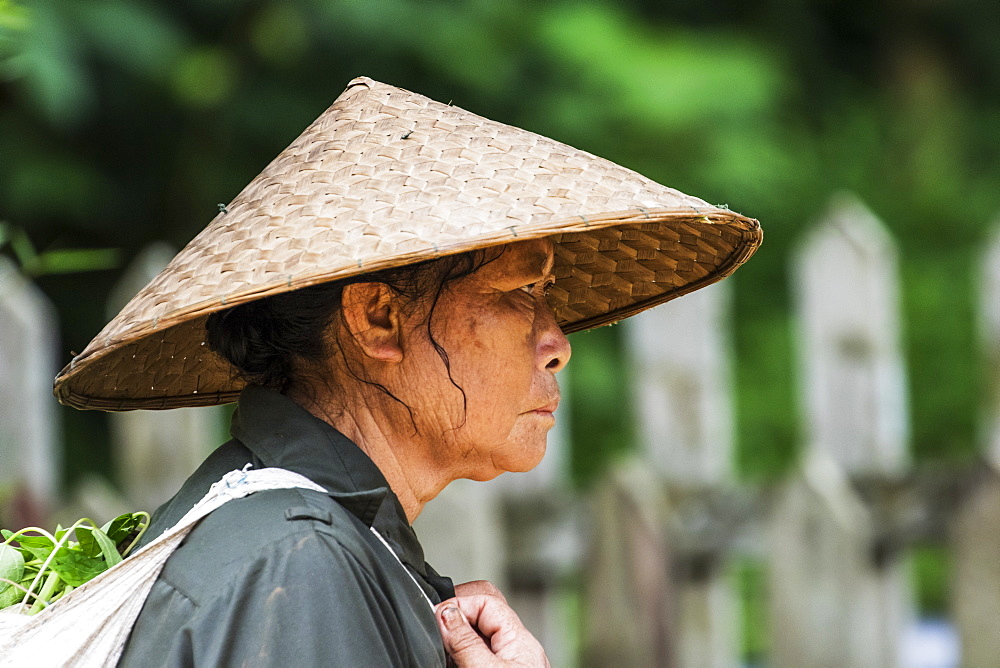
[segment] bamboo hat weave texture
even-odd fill
[[[614,322],[727,277],[755,251],[762,239],[759,222],[656,183],[619,165],[525,130],[494,122],[459,108],[362,77],[353,80],[343,94],[228,205],[94,339],[56,378],[55,394],[64,405],[113,411],[211,405],[235,400],[243,386],[232,367],[205,345],[205,319],[210,313],[294,289],[471,250],[549,236],[555,243],[555,285],[548,297],[561,327],[568,333]]]

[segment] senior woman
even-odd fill
[[[725,277],[745,261],[761,242],[758,222],[654,183],[624,168],[568,146],[360,77],[141,292],[56,379],[56,395],[70,406],[108,410],[161,409],[238,401],[230,441],[219,447],[155,515],[146,541],[170,527],[226,472],[245,467],[279,467],[302,474],[326,490],[277,489],[228,503],[202,521],[168,560],[133,629],[121,665],[445,665],[546,665],[545,653],[492,585],[480,581],[455,586],[426,563],[411,523],[442,488],[458,478],[487,481],[507,471],[528,471],[541,460],[559,399],[556,375],[571,357],[566,333],[610,323]]]

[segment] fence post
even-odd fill
[[[642,451],[667,486],[686,488],[712,487],[732,482],[732,453],[733,447],[730,372],[729,322],[730,292],[728,283],[718,283],[674,301],[665,306],[647,311],[624,322],[630,359]]]
[[[895,244],[879,222],[857,199],[844,194],[833,199],[828,211],[798,253],[793,275],[797,299],[801,374],[806,410],[806,445],[803,468],[779,496],[772,520],[771,603],[772,653],[774,666],[898,666],[901,638],[911,613],[908,580],[901,555],[880,548],[871,515],[849,482],[850,476],[893,477],[902,473],[908,461],[905,382],[899,338]]]
[[[698,507],[704,493],[732,486],[733,454],[729,332],[730,289],[728,283],[720,283],[639,315],[625,322],[642,454],[651,463],[673,503],[671,516],[661,519],[676,530],[667,543],[676,546],[684,543],[685,519],[703,516]],[[725,572],[727,561],[724,554],[678,554],[675,546],[671,559],[674,565],[673,628],[659,631],[671,633],[676,665],[715,668],[738,665],[737,602]]]
[[[153,510],[173,495],[185,480],[224,436],[223,422],[225,411],[220,407],[205,408],[184,408],[161,411],[135,411],[116,413],[110,415],[116,473],[127,502],[135,509]],[[132,262],[109,297],[107,308],[109,317],[113,317],[140,290],[162,270],[174,255],[174,250],[166,243],[154,243],[142,250]]]
[[[952,526],[951,544],[952,566],[951,609],[961,643],[962,666],[1000,666],[1000,597],[997,590],[1000,578],[1000,473],[994,468],[989,468],[988,473],[965,500]]]
[[[798,314],[800,373],[806,408],[806,430],[809,447],[823,449],[850,475],[900,475],[908,467],[908,429],[906,379],[899,338],[897,263],[895,243],[879,220],[854,196],[841,194],[833,198],[823,219],[797,254],[793,278]]]
[[[987,401],[984,407],[985,441],[985,453],[988,460],[995,466],[1000,468],[1000,216],[998,218],[982,258],[979,293],[979,317],[982,357],[987,375]]]
[[[0,384],[0,524],[14,529],[43,523],[57,501],[57,488],[61,455],[58,444],[59,432],[56,403],[52,395],[52,380],[57,370],[57,321],[54,309],[45,295],[6,258],[0,255],[0,376],[3,380]]]
[[[679,666],[674,616],[675,588],[671,578],[673,564],[665,520],[669,513],[668,502],[662,483],[654,470],[640,457],[634,457],[611,469],[596,485],[590,499],[588,518],[588,547],[584,567],[584,629],[581,665],[602,668],[609,666]]]
[[[984,453],[987,464],[987,474],[972,491],[959,511],[951,535],[953,570],[951,600],[952,611],[961,641],[962,663],[969,666],[1000,664],[1000,598],[997,594],[997,585],[1000,581],[1000,457],[1000,225],[997,225],[983,257],[980,285],[980,317],[983,358],[987,376],[987,399],[984,415]]]

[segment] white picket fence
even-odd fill
[[[942,483],[911,476],[905,371],[900,344],[899,292],[895,244],[882,225],[857,199],[841,194],[801,242],[792,266],[805,441],[796,471],[777,490],[742,486],[734,476],[729,285],[724,282],[630,319],[624,323],[641,445],[632,459],[617,464],[584,499],[574,494],[568,481],[568,437],[565,416],[551,436],[544,464],[530,474],[508,474],[491,483],[457,482],[427,507],[415,525],[432,564],[458,581],[489,578],[501,585],[527,625],[543,640],[553,665],[725,667],[740,665],[741,608],[731,571],[738,559],[766,565],[770,664],[779,667],[956,665],[958,656],[921,663],[908,653],[916,619],[907,550],[916,539],[947,545],[951,555],[951,623],[960,642],[961,666],[1000,666],[1000,299],[1000,230],[983,258],[981,314],[984,359],[993,371],[994,403],[985,417],[987,469]],[[169,495],[225,433],[224,409],[139,412],[113,416],[112,431],[120,490],[90,479],[70,494],[59,494],[60,436],[50,386],[55,369],[56,319],[44,296],[0,256],[0,524],[34,524],[61,507],[66,514],[109,515],[125,508],[152,508]],[[157,244],[138,255],[107,304],[113,313],[166,263],[173,250]]]
[[[15,264],[0,255],[0,511],[0,519],[23,525],[33,525],[42,520],[58,501],[57,484],[60,463],[60,432],[51,391],[52,374],[57,370],[57,324],[55,310],[41,291],[19,273]]]

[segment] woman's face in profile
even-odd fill
[[[427,336],[426,305],[404,324],[411,344],[404,354],[405,389],[398,395],[411,407],[421,434],[440,434],[441,448],[435,448],[436,466],[454,467],[456,476],[487,481],[505,471],[528,471],[544,456],[547,432],[556,423],[552,413],[559,402],[559,388],[554,374],[565,366],[570,356],[570,344],[558,326],[544,294],[553,281],[553,243],[546,239],[509,244],[499,256],[472,274],[447,284],[433,310],[431,327],[436,341],[444,349],[451,373]]]

